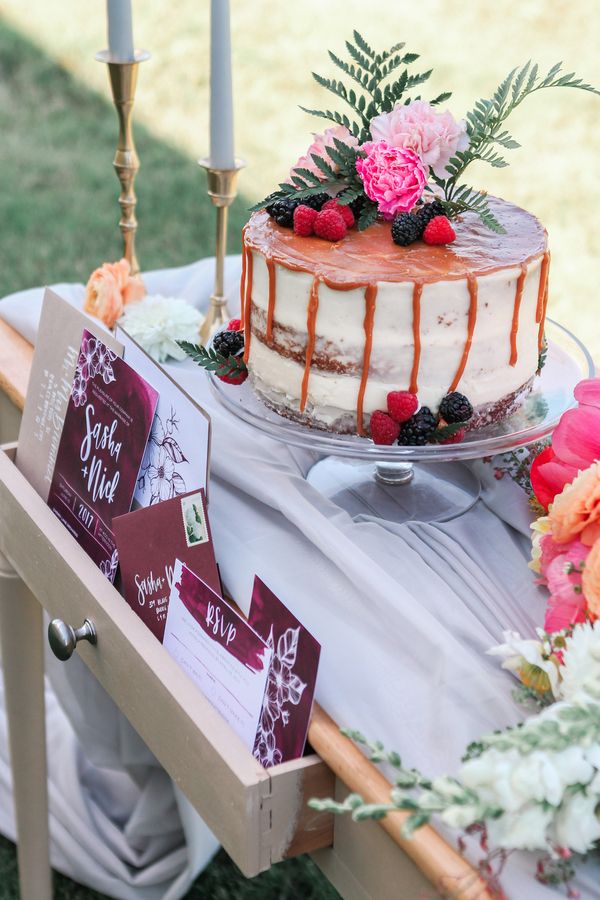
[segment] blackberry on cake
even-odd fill
[[[394,218],[391,230],[392,241],[399,246],[407,246],[419,239],[423,233],[417,218],[409,213],[400,213]]]
[[[409,446],[422,446],[428,443],[436,430],[437,426],[437,420],[435,416],[428,407],[423,406],[406,422],[401,425],[398,440],[398,445]]]
[[[419,225],[422,234],[429,222],[434,218],[438,216],[445,216],[445,211],[444,204],[439,200],[437,199],[430,202],[423,203],[417,210],[414,215]]]
[[[237,356],[244,350],[244,337],[243,332],[236,330],[226,330],[217,333],[214,337],[212,346],[215,351],[225,357]]]
[[[446,395],[441,402],[439,408],[439,416],[449,424],[469,422],[473,414],[473,407],[467,397],[460,393],[455,391]]]
[[[326,203],[332,199],[329,194],[322,192],[304,198],[300,201],[303,205],[308,206],[316,211],[320,211]]]
[[[285,198],[276,200],[266,208],[268,213],[281,227],[292,228],[294,211],[303,201]]]

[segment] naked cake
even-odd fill
[[[512,204],[490,199],[490,207],[507,232],[500,235],[489,230],[475,213],[464,212],[455,224],[456,240],[449,245],[435,246],[419,241],[400,248],[390,239],[390,224],[380,220],[364,231],[350,230],[342,241],[326,244],[317,237],[300,237],[278,224],[264,211],[254,213],[243,234],[242,302],[246,360],[253,385],[263,399],[283,415],[333,431],[367,433],[370,413],[385,408],[388,392],[402,389],[418,395],[419,404],[437,411],[444,396],[456,390],[470,398],[478,424],[509,414],[531,385],[538,363],[543,340],[549,258],[546,231],[535,217]]]

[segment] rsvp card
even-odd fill
[[[168,652],[192,679],[211,703],[221,714],[251,751],[254,745],[262,707],[272,653],[267,644],[235,610],[178,559],[174,570],[163,643]]]
[[[123,592],[127,602],[161,642],[163,638],[176,560],[181,560],[220,597],[221,586],[206,508],[206,499],[203,489],[140,509],[112,520],[118,550]]]
[[[118,555],[112,527],[113,518],[129,511],[141,463],[145,450],[158,398],[156,390],[143,379],[91,332],[84,330],[48,499],[48,505],[109,579],[114,582],[118,564]]]

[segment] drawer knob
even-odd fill
[[[95,626],[87,617],[80,628],[75,629],[71,626],[60,619],[53,619],[48,626],[48,638],[50,646],[54,654],[59,660],[66,661],[71,657],[79,640],[85,640],[94,645],[97,643],[97,638]]]

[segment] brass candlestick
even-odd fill
[[[136,50],[133,61],[115,61],[107,50],[96,54],[96,60],[107,64],[109,73],[112,94],[119,121],[119,134],[116,153],[113,164],[122,189],[119,198],[121,213],[119,225],[123,238],[123,254],[130,264],[132,274],[138,275],[140,268],[135,249],[135,240],[138,222],[134,213],[137,201],[134,189],[134,181],[140,165],[133,138],[132,121],[132,112],[134,103],[139,63],[150,58],[150,54],[143,50]]]
[[[201,159],[198,164],[207,172],[207,184],[209,197],[217,210],[216,231],[215,275],[214,287],[206,317],[200,330],[201,343],[205,345],[214,332],[230,319],[224,294],[224,265],[227,247],[227,234],[228,208],[235,198],[238,174],[245,165],[244,160],[236,159],[234,169],[220,169],[213,167],[209,159]]]

